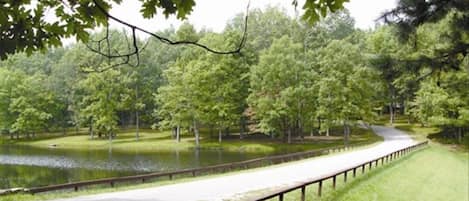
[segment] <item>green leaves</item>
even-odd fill
[[[307,77],[309,73],[303,64],[299,62],[302,57],[301,50],[301,45],[293,42],[289,37],[285,36],[275,40],[269,49],[262,53],[259,60],[259,64],[251,68],[251,92],[248,98],[248,102],[256,114],[255,118],[261,121],[260,126],[264,132],[273,131],[281,131],[285,129],[298,119],[298,114],[305,115],[308,111],[303,109],[304,105],[311,102],[306,100],[312,97],[304,97],[304,95],[309,94],[307,86],[305,87]],[[283,121],[290,122],[286,125],[280,123]],[[298,107],[299,104],[303,106]]]
[[[153,18],[156,13],[157,3],[159,1],[155,0],[145,0],[147,1],[143,1],[142,7],[140,11],[141,12],[143,17],[149,19],[149,18]]]
[[[302,17],[302,19],[311,24],[313,24],[319,21],[322,16],[323,18],[327,16],[328,12],[332,12],[333,13],[339,10],[344,8],[344,3],[350,1],[348,0],[306,0],[305,4],[303,6],[303,10],[304,8],[305,12]]]
[[[466,88],[469,84],[469,74],[463,70],[458,72],[448,72],[444,74],[438,82],[443,83],[438,86],[436,78],[432,78],[422,83],[420,89],[416,92],[416,96],[413,102],[412,114],[420,120],[424,124],[429,124],[443,126],[448,126],[463,127],[469,125],[469,119],[467,113],[469,110],[469,93]]]
[[[195,1],[193,0],[140,0],[143,2],[142,7],[140,11],[141,12],[143,17],[146,18],[153,18],[157,13],[157,9],[160,8],[162,9],[162,13],[167,17],[171,15],[175,14],[178,19],[186,19],[187,15],[191,13],[192,9],[195,5]]]

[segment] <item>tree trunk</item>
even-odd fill
[[[180,142],[180,125],[177,125],[176,132],[176,141],[179,142]]]
[[[330,130],[329,126],[326,130],[326,135],[328,138],[330,134]]]
[[[95,139],[94,138],[93,124],[91,121],[90,124],[89,131],[91,140]]]
[[[287,143],[290,144],[291,144],[291,137],[292,131],[291,127],[288,127],[287,134],[288,135],[287,138]]]
[[[298,120],[298,133],[301,139],[303,140],[304,139],[303,130],[301,123],[301,120]]]
[[[394,121],[394,112],[393,105],[392,101],[389,105],[390,120],[390,124],[393,125]]]
[[[221,127],[219,127],[218,130],[218,142],[221,143],[222,141],[222,134]]]
[[[462,141],[462,134],[463,132],[462,127],[459,127],[458,130],[458,137],[457,135],[458,139],[458,140],[459,145]]]
[[[226,137],[230,135],[230,129],[231,128],[227,127],[225,129],[225,135]]]
[[[138,86],[138,82],[136,82],[135,89],[135,105],[136,103],[135,108],[135,115],[136,115],[135,119],[136,123],[136,139],[138,142],[139,138],[139,113],[138,109],[139,111],[138,104],[138,88],[139,90]]]
[[[344,145],[348,145],[350,129],[348,123],[347,125],[347,120],[344,120],[344,125],[343,123],[344,129]]]
[[[244,117],[241,117],[240,122],[240,139],[242,140],[244,138],[245,126],[245,121]]]
[[[319,117],[317,118],[318,124],[317,130],[318,128],[318,134],[320,132],[321,128],[321,119]]]
[[[177,128],[176,127],[172,127],[171,132],[172,135],[171,136],[172,139],[175,139],[177,134],[176,135],[176,130]]]
[[[213,137],[214,132],[214,128],[213,127],[215,126],[211,125],[210,124],[209,132],[211,140]]]
[[[135,115],[136,113],[136,139],[138,142],[139,138],[139,112],[137,109]]]
[[[198,149],[200,148],[199,139],[199,132],[196,121],[197,120],[193,119],[193,127],[195,135],[196,148]]]

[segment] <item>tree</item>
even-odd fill
[[[302,47],[299,43],[294,43],[291,38],[285,36],[275,40],[270,48],[262,53],[260,57],[259,64],[251,67],[251,92],[249,96],[248,101],[255,114],[255,118],[260,121],[259,125],[261,130],[265,132],[281,132],[288,143],[291,143],[292,132],[297,131],[296,134],[301,135],[302,131],[302,125],[311,111],[305,110],[310,102],[311,88],[311,74],[301,61],[302,55]]]
[[[234,125],[241,120],[243,113],[247,106],[245,101],[248,94],[248,79],[247,81],[248,66],[243,58],[238,56],[205,54],[202,53],[196,60],[197,64],[200,68],[207,70],[202,70],[192,75],[200,80],[204,80],[198,88],[201,92],[205,103],[202,109],[205,115],[202,117],[204,124],[214,124],[218,128],[219,140],[220,144],[222,140],[222,129],[228,130],[230,126]],[[227,47],[234,46],[237,36],[236,32],[228,32],[223,35],[211,34],[207,34],[202,40],[215,47]]]
[[[395,61],[399,56],[398,52],[401,47],[393,33],[392,28],[387,26],[383,26],[378,29],[374,32],[368,37],[367,42],[368,48],[371,54],[370,57],[370,61],[373,67],[377,69],[379,73],[381,78],[384,82],[387,90],[386,101],[388,102],[389,114],[390,116],[389,121],[391,125],[394,123],[395,117],[395,109],[398,102],[398,91],[395,82],[403,73],[399,65]]]
[[[120,72],[116,70],[111,69],[102,73],[91,73],[85,79],[80,82],[80,86],[85,90],[86,94],[83,100],[83,107],[82,112],[87,116],[90,121],[90,127],[94,127],[97,129],[99,136],[104,133],[111,140],[116,134],[115,132],[117,128],[118,122],[117,110],[119,109],[122,103],[123,94],[128,94],[127,81],[124,76],[120,76]],[[90,129],[91,138],[93,138],[93,130]]]
[[[12,132],[22,133],[29,137],[30,133],[34,137],[37,132],[47,127],[48,120],[53,117],[52,116],[51,112],[56,104],[54,94],[44,86],[45,76],[36,73],[35,75],[25,78],[22,82],[18,83],[16,90],[17,95],[11,101],[9,110],[16,118],[11,127]]]
[[[448,72],[441,76],[440,85],[438,85],[436,79],[429,79],[423,82],[421,88],[417,91],[415,99],[413,103],[414,104],[413,113],[422,123],[424,125],[432,124],[433,125],[439,126],[455,132],[459,143],[464,135],[464,128],[467,128],[469,124],[469,94],[466,88],[469,84],[469,73],[466,71],[461,71],[459,72]]]
[[[201,92],[199,87],[198,87],[203,80],[199,80],[196,74],[203,70],[199,68],[195,59],[198,54],[192,50],[188,50],[183,53],[183,57],[178,60],[168,69],[164,71],[164,74],[167,84],[159,88],[155,99],[160,109],[155,113],[164,120],[158,123],[163,128],[172,128],[177,127],[177,141],[179,141],[180,127],[192,127],[194,130],[196,141],[196,146],[199,147],[199,133],[198,128],[201,121],[202,112],[200,109],[204,104],[201,98],[205,98]]]
[[[403,41],[414,41],[415,44],[418,39],[417,34],[418,28],[426,24],[442,22],[447,21],[445,33],[440,39],[440,41],[445,41],[450,44],[446,46],[441,46],[434,48],[435,55],[427,55],[423,54],[416,58],[408,59],[404,62],[407,66],[418,70],[422,67],[429,67],[433,68],[431,73],[437,72],[440,69],[453,69],[458,70],[467,54],[469,47],[469,43],[467,39],[469,31],[469,25],[467,22],[469,19],[469,2],[465,0],[430,0],[426,1],[420,0],[400,0],[397,7],[384,14],[382,18],[386,23],[397,25],[399,30],[398,34]]]
[[[338,41],[334,40],[326,47],[320,50],[319,67],[319,79],[317,82],[318,88],[318,116],[327,121],[326,126],[329,127],[334,123],[339,123],[343,125],[344,129],[344,140],[347,144],[350,133],[350,127],[353,121],[372,117],[372,100],[374,89],[371,81],[376,79],[373,71],[366,67],[363,59],[363,55],[359,52],[358,46],[347,42],[343,40]]]
[[[4,68],[0,68],[0,129],[2,132],[6,132],[10,133],[10,138],[13,138],[14,129],[13,131],[13,125],[16,120],[17,116],[11,109],[11,105],[14,99],[18,96],[18,92],[17,88],[23,81],[25,75],[21,73],[15,71],[11,71]]]
[[[303,23],[302,29],[303,35],[299,36],[304,38],[303,42],[305,47],[309,49],[315,49],[326,46],[332,40],[340,40],[350,36],[356,31],[354,27],[355,23],[354,19],[350,15],[348,10],[344,9],[343,11],[332,13],[312,26]]]

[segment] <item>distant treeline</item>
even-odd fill
[[[22,53],[9,56],[7,60],[0,62],[0,128],[5,134],[30,136],[40,132],[66,130],[71,127],[81,128],[88,127],[91,135],[114,136],[117,128],[131,126],[173,129],[178,137],[182,128],[190,128],[198,139],[200,127],[209,127],[221,133],[234,126],[241,134],[254,130],[280,137],[291,143],[291,138],[305,135],[328,134],[331,127],[343,126],[345,140],[350,134],[350,128],[360,120],[370,122],[382,111],[388,112],[392,124],[397,109],[409,116],[411,121],[417,121],[425,125],[435,125],[447,128],[460,137],[467,133],[469,122],[469,62],[467,57],[461,57],[464,61],[457,68],[448,70],[445,66],[433,66],[417,58],[430,57],[438,53],[438,46],[451,46],[451,39],[447,39],[448,19],[419,27],[414,40],[400,41],[393,26],[380,26],[372,30],[362,30],[354,28],[354,21],[347,11],[332,14],[313,26],[291,17],[278,8],[268,8],[263,11],[259,10],[251,11],[246,42],[240,54],[224,55],[214,54],[197,47],[165,45],[152,38],[138,41],[144,49],[138,56],[139,66],[119,65],[126,58],[108,59],[89,50],[85,44],[75,44],[28,56]],[[197,30],[189,23],[182,24],[177,30],[170,28],[159,33],[174,40],[196,41],[214,49],[227,50],[237,48],[244,29],[244,17],[240,14],[227,23],[223,33],[215,33],[209,30]],[[110,30],[109,44],[98,48],[107,48],[116,54],[123,54],[131,48],[125,32]],[[90,36],[95,40],[101,39],[106,33],[102,32]],[[137,58],[132,55],[127,63],[137,63]],[[256,126],[247,126],[247,122],[255,122]]]

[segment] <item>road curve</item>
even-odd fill
[[[295,183],[318,178],[324,175],[358,165],[367,161],[371,160],[416,143],[405,133],[399,130],[392,128],[380,126],[371,126],[375,133],[383,137],[384,141],[374,146],[364,149],[347,152],[329,156],[307,159],[300,161],[248,171],[244,171],[233,175],[221,175],[216,177],[187,182],[148,188],[83,196],[65,199],[60,199],[60,201],[144,201],[150,200],[157,201],[170,201],[213,200],[217,201],[234,199],[238,199],[247,193],[254,191],[279,187]]]

